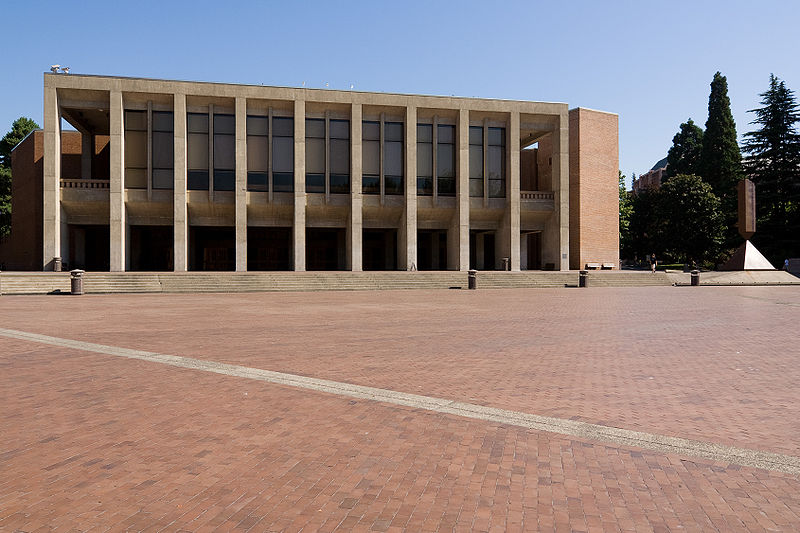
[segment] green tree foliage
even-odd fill
[[[727,92],[727,79],[718,71],[712,80],[708,108],[709,113],[703,138],[700,165],[701,176],[711,186],[714,193],[720,198],[727,228],[727,239],[729,246],[736,238],[735,224],[737,215],[737,183],[744,177],[742,167],[741,154],[737,141],[736,130],[730,107],[730,102]]]
[[[21,140],[33,130],[40,127],[33,120],[26,117],[21,117],[13,122],[12,128],[0,141],[0,236],[5,236],[10,232],[11,218],[11,151]]]
[[[690,117],[687,122],[680,125],[680,130],[673,138],[673,145],[669,150],[667,158],[668,165],[665,174],[665,178],[669,178],[680,174],[700,174],[700,163],[702,151],[703,135],[703,130],[695,124]]]
[[[631,197],[631,193],[627,191],[625,183],[625,175],[619,170],[619,226],[620,256],[626,257],[630,241],[630,220],[633,210],[633,206]],[[635,173],[633,177],[635,180]]]
[[[723,242],[724,222],[720,208],[720,200],[713,192],[711,187],[698,176],[681,174],[674,177],[662,185],[657,194],[655,206],[657,225],[654,231],[661,247],[667,255],[676,260],[691,263],[698,263],[716,260]]]
[[[800,252],[800,136],[797,132],[797,124],[800,120],[800,112],[793,92],[786,87],[784,83],[771,73],[768,90],[760,94],[762,107],[748,111],[755,114],[756,118],[752,123],[760,128],[745,134],[744,150],[749,154],[745,161],[746,169],[756,186],[757,215],[758,219],[755,241],[766,255],[775,263],[782,264],[784,257],[796,255]]]
[[[641,260],[651,253],[662,254],[663,249],[657,237],[657,232],[659,225],[655,207],[658,195],[658,189],[644,189],[630,195],[630,202],[631,212],[629,217],[628,232],[621,250],[621,256],[627,259],[636,259]]]

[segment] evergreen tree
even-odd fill
[[[630,239],[630,220],[633,209],[633,205],[631,197],[631,193],[627,191],[625,183],[625,175],[619,170],[619,227],[620,257],[629,257]]]
[[[698,176],[679,174],[663,184],[658,193],[655,207],[657,224],[656,237],[668,256],[683,262],[693,263],[712,261],[716,259],[723,241],[724,230],[723,219],[720,209],[720,201],[709,185]]]
[[[758,219],[756,239],[766,255],[774,262],[782,263],[783,259],[791,254],[796,254],[800,247],[800,136],[795,125],[800,121],[800,111],[793,92],[786,87],[784,83],[771,73],[768,90],[760,94],[763,107],[747,111],[756,114],[756,119],[750,124],[759,125],[759,129],[745,134],[744,150],[749,154],[745,162],[747,170],[756,186],[757,215]]]
[[[13,122],[11,131],[0,139],[0,237],[6,235],[10,232],[11,216],[11,150],[27,135],[33,130],[40,127],[33,120],[26,117],[21,117]]]
[[[680,125],[680,130],[673,138],[673,145],[669,150],[667,158],[667,168],[665,172],[665,179],[681,174],[700,174],[700,162],[702,150],[703,134],[703,130],[695,124],[690,117],[687,122]]]
[[[732,246],[737,239],[735,228],[737,213],[737,192],[736,187],[739,180],[743,178],[741,155],[737,140],[736,130],[730,107],[730,102],[727,92],[727,79],[717,71],[711,84],[708,109],[709,114],[703,139],[700,163],[701,176],[712,188],[714,194],[720,198],[727,228],[727,243]]]
[[[642,260],[651,253],[656,253],[660,258],[664,249],[658,237],[658,220],[656,210],[656,206],[659,193],[659,189],[640,189],[639,191],[631,194],[631,211],[629,219],[628,236],[624,250],[624,257]]]

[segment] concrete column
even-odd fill
[[[351,113],[351,190],[350,195],[351,201],[347,232],[347,248],[346,269],[353,271],[361,271],[363,267],[363,249],[362,244],[363,232],[362,163],[362,104],[352,104]]]
[[[173,230],[174,234],[173,263],[175,272],[188,271],[188,226],[187,203],[187,127],[186,94],[174,94],[173,114],[174,118],[174,155]]]
[[[125,270],[126,232],[126,223],[124,179],[124,161],[123,100],[121,91],[111,90],[110,95],[110,135],[109,139],[110,153],[110,243],[110,272],[120,272]]]
[[[61,213],[60,190],[61,168],[61,119],[56,87],[48,87],[45,80],[44,97],[44,138],[43,173],[43,270],[53,270],[53,257],[61,257]]]
[[[94,141],[94,135],[90,133],[81,132],[82,149],[81,162],[81,179],[92,179],[92,163],[95,146]]]
[[[235,174],[235,239],[236,271],[247,271],[247,166],[246,111],[246,98],[237,97],[235,101],[235,163],[236,167]]]
[[[306,271],[306,252],[305,248],[306,230],[306,203],[305,180],[305,100],[295,100],[294,105],[294,211],[293,239],[294,271]]]
[[[510,114],[509,127],[506,138],[509,154],[508,162],[509,178],[507,192],[508,196],[507,207],[507,213],[509,220],[509,227],[510,235],[502,238],[510,238],[509,247],[510,267],[512,271],[520,271],[520,206],[521,202],[520,189],[520,113],[515,111]]]
[[[405,206],[398,233],[398,246],[399,250],[398,261],[398,268],[402,270],[409,270],[413,264],[417,268],[417,189],[416,185],[417,153],[417,111],[415,106],[408,106],[406,110],[405,123],[405,164],[404,168],[405,180]]]
[[[568,111],[565,105],[553,134],[552,175],[555,211],[553,215],[557,217],[557,223],[554,227],[554,234],[557,227],[557,247],[560,253],[559,260],[555,262],[559,270],[569,270],[569,126]]]
[[[469,199],[469,109],[460,109],[458,114],[457,143],[458,162],[457,167],[457,201],[458,235],[457,239],[459,252],[455,269],[465,271],[469,269],[469,228],[470,224]]]

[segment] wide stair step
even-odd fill
[[[467,288],[467,272],[402,272],[190,272],[181,273],[161,272],[127,273],[91,272],[84,274],[84,290],[87,294],[98,293],[176,293],[351,290],[447,289],[454,287]],[[549,288],[575,287],[578,283],[578,272],[542,272],[538,271],[514,272],[480,271],[477,276],[478,289]],[[58,292],[65,293],[70,291],[69,273],[36,273],[4,272],[0,275],[0,294],[44,294]],[[588,287],[627,287],[671,285],[671,281],[664,273],[618,272],[589,272]]]

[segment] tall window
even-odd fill
[[[269,131],[269,117],[263,116],[252,116],[248,115],[246,118],[247,140],[247,187],[249,191],[268,191]]]
[[[313,193],[326,193],[326,183],[330,193],[350,193],[350,120],[327,120],[327,132],[325,119],[306,118],[306,192]]]
[[[294,119],[290,117],[273,117],[272,122],[272,187],[274,192],[294,192]]]
[[[385,194],[390,195],[400,195],[404,194],[403,186],[404,164],[403,144],[404,132],[403,122],[384,122],[384,149],[383,153],[384,173],[384,186]]]
[[[381,194],[381,175],[383,178],[384,194],[393,195],[404,195],[403,184],[404,169],[403,152],[404,127],[402,122],[363,121],[362,126],[362,148],[363,162],[362,191],[366,194]],[[381,135],[383,139],[383,149],[381,152]]]
[[[270,116],[254,116],[248,115],[247,120],[248,187],[249,191],[269,191],[271,183],[272,192],[292,192],[294,188],[294,120],[290,117],[272,117],[270,126]]]
[[[306,119],[306,192],[311,193],[325,193],[325,188],[325,119]]]
[[[174,118],[172,112],[152,111],[152,189],[172,189],[174,182]]]
[[[484,152],[484,142],[483,127],[479,127],[469,126],[469,188],[471,197],[484,197],[484,170],[483,166]]]
[[[504,198],[506,195],[506,162],[505,153],[506,143],[505,128],[495,127],[488,127],[488,151],[486,165],[488,176],[488,196],[491,198]]]
[[[147,189],[147,111],[138,111],[126,110],[124,114],[125,138],[125,175],[124,179],[125,187],[132,188]]]
[[[437,161],[436,165],[437,175],[437,194],[440,196],[455,196],[456,189],[455,178],[455,149],[454,145],[455,137],[455,126],[449,125],[437,125],[437,144],[436,151]]]
[[[376,121],[363,121],[362,126],[362,192],[365,194],[380,194],[380,122]]]
[[[207,113],[187,113],[187,161],[188,165],[187,186],[188,190],[208,190],[209,186],[209,122]]]
[[[433,195],[433,126],[430,124],[417,124],[417,194],[423,196],[429,196]]]
[[[350,192],[350,120],[329,120],[330,154],[330,158],[329,181],[331,193],[346,194]]]
[[[125,133],[125,187],[130,188],[147,189],[148,178],[152,179],[152,189],[172,189],[174,176],[173,172],[174,164],[173,160],[174,142],[173,132],[174,126],[172,112],[152,111],[150,122],[148,124],[148,111],[126,110],[124,119]],[[149,150],[151,177],[148,173],[148,148]],[[148,132],[151,134],[152,145],[148,147]]]
[[[235,187],[235,116],[227,114],[213,114],[213,137],[214,188],[215,191],[233,191]]]

